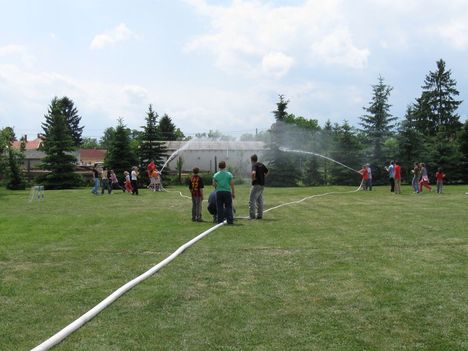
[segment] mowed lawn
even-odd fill
[[[186,251],[168,266],[133,289],[58,346],[57,350],[436,350],[467,350],[468,310],[467,306],[468,274],[468,186],[445,187],[445,194],[426,193],[415,195],[405,186],[401,196],[391,194],[386,187],[375,187],[374,191],[338,194],[315,198],[268,212],[262,221],[239,220],[234,226],[223,226]],[[191,221],[191,201],[178,195],[179,190],[188,195],[186,188],[179,187],[164,193],[153,193],[142,189],[139,197],[117,192],[111,195],[92,196],[89,189],[45,192],[45,201],[28,203],[28,192],[0,191],[0,350],[28,350],[37,345],[89,310],[118,288],[168,256],[184,243],[212,226],[211,222],[195,223]],[[312,195],[335,191],[351,191],[349,187],[265,189],[266,208]],[[248,186],[238,187],[235,203],[238,215],[247,216]]]

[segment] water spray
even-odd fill
[[[306,154],[315,156],[323,158],[340,165],[350,170],[359,174],[360,174],[360,172],[340,162],[326,156],[316,153],[308,151],[298,150],[294,150],[283,147],[280,147],[279,150],[285,152],[298,153],[302,154]]]
[[[166,161],[162,167],[160,171],[161,174],[169,162],[173,160],[177,154],[186,149],[190,146],[190,144],[196,139],[192,139],[187,142],[180,148],[173,152]]]

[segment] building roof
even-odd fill
[[[38,150],[44,139],[38,138],[35,139],[30,141],[26,141],[25,149],[28,150]],[[21,141],[14,141],[12,144],[13,149],[15,149],[19,150],[21,147]]]
[[[81,160],[85,160],[89,159],[94,160],[104,160],[105,157],[107,153],[107,149],[80,149],[79,151]]]
[[[264,150],[266,146],[264,142],[260,141],[219,141],[205,140],[193,139],[188,141],[170,141],[166,142],[166,146],[168,149],[168,151],[175,151],[180,149],[197,151],[204,150],[213,150],[211,151],[219,150],[226,151],[224,150],[247,151],[257,151]]]

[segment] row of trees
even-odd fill
[[[41,168],[49,172],[38,180],[48,189],[63,189],[76,187],[81,184],[81,178],[75,171],[76,160],[74,153],[77,149],[89,147],[90,140],[82,137],[83,126],[80,125],[81,118],[72,100],[67,97],[53,99],[50,104],[42,126],[44,140],[41,146],[46,155],[42,161]],[[140,166],[143,171],[148,162],[152,159],[159,164],[164,160],[166,152],[164,141],[169,140],[176,140],[184,137],[183,133],[174,125],[169,115],[164,115],[161,120],[150,104],[146,118],[146,124],[141,130],[131,130],[125,126],[122,119],[118,120],[117,126],[106,129],[104,135],[99,144],[95,141],[94,147],[105,147],[108,151],[105,161],[105,166],[112,168],[120,174],[134,166]],[[12,128],[6,127],[0,131],[0,177],[6,180],[7,187],[11,189],[25,189],[25,183],[21,170],[25,141],[23,140],[21,150],[15,150],[12,146],[16,138]],[[147,173],[141,172],[142,176]]]
[[[242,136],[240,140],[261,140],[267,143],[266,161],[270,163],[271,174],[269,178],[270,185],[279,186],[333,184],[357,184],[359,176],[325,159],[286,152],[284,148],[298,149],[317,153],[357,169],[365,163],[371,163],[374,182],[381,183],[386,181],[385,165],[391,160],[398,159],[403,167],[404,177],[409,179],[413,162],[418,161],[426,162],[433,174],[437,167],[443,167],[449,181],[454,182],[468,181],[468,122],[461,123],[457,110],[461,103],[455,81],[443,60],[439,60],[435,71],[426,76],[420,97],[410,104],[404,117],[398,122],[396,117],[391,114],[389,101],[392,89],[380,76],[376,85],[372,86],[372,98],[360,119],[360,128],[354,128],[346,120],[341,124],[328,122],[321,127],[316,120],[303,118],[287,112],[288,101],[281,95],[274,113],[275,122],[267,132]],[[51,171],[41,180],[48,189],[73,187],[81,182],[73,171],[75,161],[72,152],[79,147],[105,147],[108,151],[105,164],[120,173],[138,164],[143,174],[147,163],[152,159],[160,165],[167,154],[163,141],[183,139],[184,135],[172,122],[167,114],[160,118],[150,105],[145,118],[146,123],[141,130],[130,130],[120,118],[116,127],[107,128],[101,140],[82,138],[81,118],[71,98],[53,98],[42,126],[45,138],[43,148],[47,155],[43,161],[42,168]],[[4,128],[0,134],[0,167],[9,187],[14,188],[24,187],[19,168],[22,153],[14,151],[11,145],[15,138],[12,128]],[[207,134],[203,133],[197,136],[217,140],[233,140],[218,131],[211,131]]]
[[[378,83],[372,87],[372,99],[360,118],[360,128],[354,128],[347,122],[332,125],[329,121],[322,127],[314,120],[308,120],[287,112],[288,101],[281,95],[274,113],[275,121],[270,130],[271,139],[266,157],[271,164],[270,184],[280,186],[293,186],[299,183],[310,184],[355,184],[359,182],[359,176],[342,167],[320,158],[286,152],[281,147],[316,152],[357,169],[370,162],[373,173],[373,182],[382,183],[386,182],[387,174],[384,167],[391,160],[398,160],[402,166],[404,178],[409,180],[414,162],[418,161],[427,163],[432,175],[439,166],[447,173],[447,180],[454,183],[468,181],[468,121],[463,125],[456,110],[463,101],[457,100],[458,92],[455,81],[443,60],[438,60],[437,69],[426,76],[420,97],[409,106],[403,119],[398,123],[397,118],[391,114],[389,99],[393,88],[385,83],[382,77],[378,77]]]

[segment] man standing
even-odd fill
[[[394,172],[394,163],[395,162],[391,161],[389,167],[387,168],[386,166],[385,168],[387,171],[389,176],[390,186],[390,191],[393,192],[394,192],[395,185]]]
[[[268,173],[267,167],[263,164],[259,162],[256,153],[251,156],[252,171],[251,175],[252,179],[252,185],[250,193],[249,202],[249,219],[262,219],[263,215],[263,193],[265,181],[265,177]]]
[[[233,212],[232,201],[235,197],[235,191],[234,186],[233,175],[226,170],[226,165],[225,161],[220,161],[218,165],[220,171],[216,173],[213,177],[213,185],[216,190],[217,214],[217,222],[221,223],[226,219],[224,218],[226,215],[227,224],[233,224]]]

